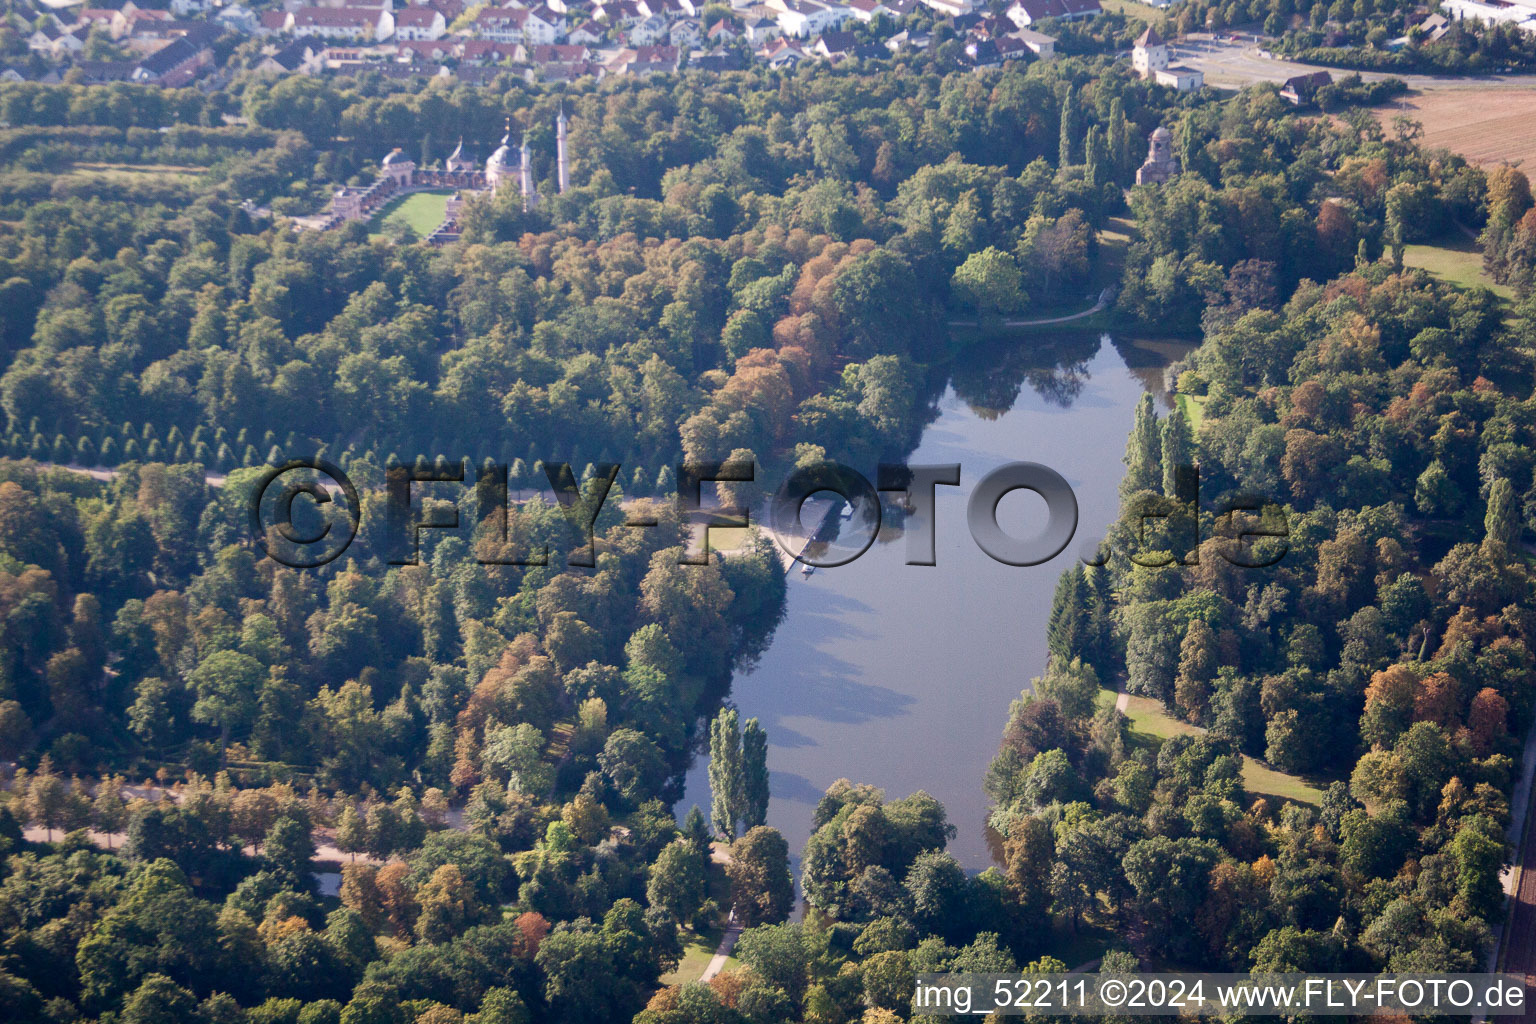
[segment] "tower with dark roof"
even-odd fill
[[[1149,25],[1134,43],[1132,58],[1133,66],[1139,76],[1145,79],[1154,79],[1158,70],[1166,69],[1169,65],[1169,57],[1167,45],[1155,28]]]

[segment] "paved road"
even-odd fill
[[[1514,897],[1515,902],[1508,923],[1508,933],[1505,937],[1504,972],[1524,976],[1528,990],[1536,983],[1536,815],[1528,815],[1520,863],[1516,875],[1518,882]],[[1536,1016],[1536,1008],[1527,1007],[1526,1020]]]
[[[1536,775],[1536,725],[1527,734],[1522,760],[1522,773],[1512,797],[1513,818],[1505,839],[1516,847],[1518,860],[1502,879],[1506,893],[1512,897],[1512,905],[1503,926],[1490,968],[1524,976],[1528,987],[1536,983],[1536,814],[1531,814],[1531,798],[1536,792],[1532,777]],[[1526,1020],[1536,1016],[1536,1010],[1528,1006]]]
[[[1247,37],[1239,43],[1205,33],[1195,33],[1170,45],[1171,62],[1196,68],[1205,73],[1207,84],[1228,87],[1240,87],[1260,82],[1282,83],[1289,78],[1325,69],[1337,77],[1352,73],[1347,69],[1332,68],[1263,56],[1260,46]],[[1478,88],[1486,88],[1491,85],[1515,88],[1536,88],[1536,78],[1521,75],[1449,76],[1362,71],[1361,77],[1369,82],[1391,77],[1401,78],[1413,89],[1423,91]]]
[[[708,982],[723,970],[732,951],[743,930],[740,925],[732,924],[727,929],[714,955],[699,978],[699,982]]]

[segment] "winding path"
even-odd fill
[[[1105,288],[1100,293],[1094,305],[1077,313],[1054,317],[1029,319],[1003,319],[1000,324],[1005,327],[1020,327],[1043,326],[1070,322],[1086,318],[1104,310],[1108,306],[1112,293],[1112,288]],[[978,322],[974,320],[950,320],[950,326],[977,326]]]

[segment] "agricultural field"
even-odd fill
[[[1482,165],[1489,166],[1505,162],[1536,166],[1536,89],[1501,86],[1485,86],[1469,88],[1447,88],[1411,94],[1376,112],[1388,128],[1400,112],[1424,124],[1424,134],[1421,143],[1428,148],[1444,147]]]

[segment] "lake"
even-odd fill
[[[1161,369],[1189,348],[1173,343],[1138,344],[1080,333],[1024,336],[971,348],[949,368],[936,413],[908,464],[960,463],[961,486],[936,488],[936,566],[907,566],[900,524],[887,519],[875,544],[855,562],[803,576],[798,566],[790,573],[786,615],[757,667],[734,678],[730,698],[743,718],[757,717],[767,729],[772,798],[767,823],[783,832],[796,859],[808,838],[814,807],[829,784],[841,777],[882,787],[890,800],[923,788],[943,803],[959,833],[948,849],[970,871],[990,864],[984,830],[988,802],[981,786],[1013,701],[1045,667],[1047,621],[1057,576],[1101,536],[1115,514],[1123,454],[1137,401],[1149,389],[1166,405]],[[1011,460],[1042,462],[1068,479],[1080,508],[1077,534],[1062,554],[1039,567],[1015,568],[994,561],[976,546],[965,525],[966,500],[985,473]],[[997,509],[1000,527],[1019,538],[1037,536],[1044,526],[1045,502],[1026,490],[1006,495]],[[698,758],[689,772],[679,817],[695,802],[708,814],[707,756]]]

